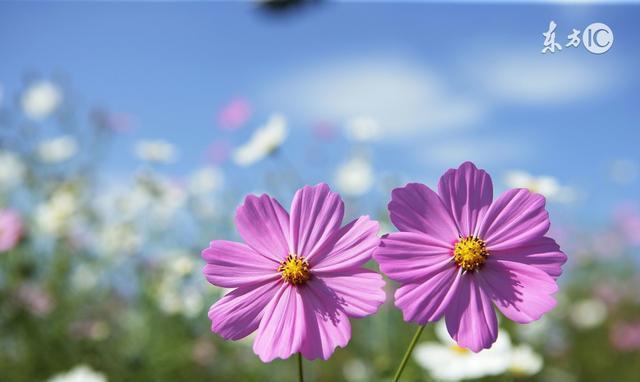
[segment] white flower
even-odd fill
[[[38,147],[37,150],[38,155],[43,162],[53,164],[62,162],[67,160],[74,156],[77,152],[78,147],[76,139],[71,136],[62,136],[41,142]]]
[[[526,188],[533,192],[540,193],[548,199],[554,201],[562,203],[570,203],[576,200],[576,194],[575,190],[568,186],[563,186],[553,177],[544,175],[540,176],[535,176],[523,171],[518,170],[508,172],[505,177],[505,182],[509,187],[518,188]]]
[[[258,161],[271,154],[281,146],[287,137],[288,131],[287,126],[287,122],[284,116],[280,114],[274,114],[269,119],[266,124],[256,130],[248,142],[236,149],[233,154],[233,159],[235,163],[241,166],[248,166]]]
[[[169,270],[174,273],[178,276],[182,277],[187,276],[191,274],[195,268],[195,263],[192,257],[180,250],[176,250],[172,255],[172,258],[169,262]]]
[[[573,304],[570,309],[569,317],[575,326],[580,329],[589,329],[597,327],[604,322],[608,314],[606,305],[602,301],[595,299],[586,299]]]
[[[509,366],[509,371],[514,374],[520,376],[529,376],[537,374],[543,368],[543,360],[541,356],[534,352],[530,346],[526,345],[520,345],[512,349]]]
[[[98,281],[98,275],[97,271],[90,266],[86,264],[79,264],[73,271],[71,277],[71,282],[74,289],[85,291],[89,290],[96,286]]]
[[[21,183],[23,179],[25,171],[25,166],[18,156],[8,151],[0,151],[0,189],[8,189]]]
[[[36,223],[39,229],[45,233],[53,235],[60,235],[68,228],[72,217],[76,213],[77,209],[76,197],[71,191],[65,190],[56,191],[48,201],[40,205],[36,208],[35,217]]]
[[[335,182],[338,189],[345,194],[353,196],[361,195],[367,192],[372,186],[374,182],[374,172],[370,162],[365,158],[361,156],[355,156],[340,165],[336,171],[335,176]]]
[[[98,244],[99,244],[99,250],[104,253],[109,255],[130,254],[136,252],[142,245],[142,238],[133,225],[122,223],[108,224],[100,233]]]
[[[360,116],[348,120],[345,126],[345,132],[348,139],[360,142],[369,142],[378,140],[382,135],[382,130],[378,121],[372,118]]]
[[[358,359],[353,359],[346,362],[343,367],[343,372],[346,379],[348,381],[358,382],[363,381],[367,381],[371,379],[371,373],[368,368],[366,364],[362,361]]]
[[[190,175],[188,182],[189,191],[193,194],[200,195],[209,193],[218,189],[222,186],[224,179],[223,173],[218,168],[210,167],[205,167],[196,171]]]
[[[507,371],[510,362],[511,342],[507,332],[500,330],[496,342],[488,349],[475,353],[459,346],[451,339],[442,320],[436,326],[436,334],[441,342],[428,342],[418,345],[414,353],[414,357],[417,363],[430,372],[435,379],[449,381],[458,381],[466,379],[473,379],[491,375],[498,375]]]
[[[143,161],[159,163],[170,163],[175,161],[177,157],[177,151],[174,145],[164,140],[144,140],[138,142],[135,147],[136,156]]]
[[[57,109],[61,103],[62,99],[62,94],[56,85],[50,81],[43,80],[35,83],[25,90],[22,96],[21,102],[24,113],[30,118],[36,120],[41,120],[47,117]]]
[[[85,365],[80,365],[75,367],[69,371],[65,373],[58,374],[48,379],[48,382],[107,382],[107,379],[104,375],[93,370],[89,367]]]
[[[530,323],[521,325],[517,325],[515,328],[516,335],[518,339],[529,343],[539,343],[545,340],[545,334],[550,332],[553,326],[551,321],[546,314],[539,319]]]

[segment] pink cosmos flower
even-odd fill
[[[251,105],[245,98],[238,98],[232,100],[222,108],[217,117],[218,123],[223,129],[230,130],[236,130],[243,126],[249,118],[251,114]]]
[[[364,215],[341,228],[344,212],[344,206],[339,194],[331,192],[326,184],[307,186],[297,191],[292,202],[291,215],[274,199],[267,195],[247,197],[237,211],[235,221],[239,234],[247,244],[218,240],[214,241],[201,253],[207,264],[202,271],[209,282],[217,286],[234,289],[211,307],[209,311],[212,331],[227,339],[238,340],[258,330],[252,348],[264,363],[279,357],[284,359],[299,351],[307,359],[328,359],[337,346],[345,347],[352,335],[348,317],[358,318],[375,313],[385,299],[382,276],[362,267],[370,258],[379,241],[377,236],[378,224]]]
[[[0,210],[0,252],[9,251],[17,245],[23,232],[23,226],[21,218],[15,211],[9,209]]]
[[[508,318],[519,323],[526,323],[536,320],[556,305],[552,295],[558,290],[555,279],[561,274],[561,265],[566,261],[566,257],[554,240],[545,236],[550,225],[544,197],[524,189],[510,189],[493,201],[492,179],[485,171],[477,169],[473,163],[465,162],[457,169],[450,169],[439,179],[438,194],[423,184],[413,183],[394,190],[389,207],[391,221],[401,232],[392,233],[382,238],[380,247],[373,253],[384,274],[401,284],[395,295],[395,305],[402,310],[405,321],[421,324],[438,320],[444,315],[449,334],[462,346],[476,352],[489,347],[497,339],[498,329],[494,305]]]

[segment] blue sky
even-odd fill
[[[121,136],[104,166],[107,173],[122,174],[132,169],[134,141],[144,138],[168,139],[180,149],[180,161],[162,170],[178,176],[202,164],[205,150],[213,140],[224,138],[240,144],[275,110],[289,117],[291,134],[283,149],[307,182],[330,181],[336,165],[346,158],[353,146],[346,141],[318,142],[310,130],[320,120],[340,125],[348,118],[361,114],[377,118],[385,130],[384,138],[368,146],[377,172],[398,175],[402,181],[416,180],[434,184],[439,174],[467,159],[490,171],[499,185],[503,172],[516,169],[551,175],[580,192],[580,199],[569,205],[551,205],[558,218],[591,223],[603,222],[611,208],[623,200],[639,200],[640,179],[623,185],[613,183],[609,176],[611,165],[620,159],[639,163],[640,111],[638,107],[640,54],[640,5],[522,5],[329,3],[274,17],[256,10],[252,3],[90,3],[69,2],[42,3],[0,2],[0,82],[7,93],[19,91],[24,73],[36,73],[44,77],[66,73],[81,104],[100,105],[135,115],[137,129]],[[572,28],[581,29],[594,22],[605,22],[615,34],[614,48],[602,55],[590,54],[582,47],[542,56],[543,36],[551,19],[558,23],[557,38],[563,45]],[[255,110],[245,130],[233,134],[219,130],[214,119],[220,107],[237,95],[249,99]],[[230,162],[223,170],[244,192],[259,188],[258,175],[275,167],[271,162],[240,169]]]

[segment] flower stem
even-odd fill
[[[298,352],[297,356],[298,372],[299,382],[304,382],[303,370],[302,365],[302,356],[300,352]]]
[[[426,325],[420,325],[415,333],[411,342],[408,347],[400,364],[395,374],[393,381],[398,382],[403,371],[411,355],[414,348]]]

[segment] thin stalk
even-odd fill
[[[426,325],[419,326],[419,327],[416,331],[411,342],[408,347],[400,364],[395,374],[393,381],[398,382],[407,363],[411,355],[413,350],[419,339]]]
[[[302,356],[300,352],[298,352],[297,357],[298,372],[299,382],[304,382],[303,370],[302,363]]]

